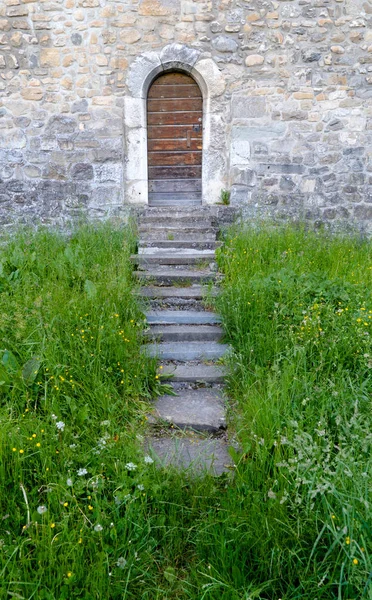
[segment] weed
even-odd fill
[[[220,199],[222,204],[225,205],[230,205],[230,201],[231,193],[230,191],[226,189],[222,189],[220,193]]]

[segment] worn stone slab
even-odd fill
[[[204,283],[215,280],[216,274],[215,272],[208,270],[191,270],[171,268],[164,269],[155,267],[142,271],[135,271],[134,274],[140,280],[152,281],[159,285],[173,285],[173,283],[183,284]]]
[[[188,287],[177,287],[173,286],[167,287],[157,287],[155,286],[141,287],[139,291],[140,295],[149,298],[161,298],[165,299],[176,298],[183,298],[201,300],[206,295],[206,291],[203,286],[195,285]],[[208,295],[215,296],[218,294],[218,290],[214,288],[208,292]]]
[[[185,471],[189,473],[193,476],[199,476],[208,475],[219,476],[226,472],[232,472],[234,465],[232,460],[228,452],[228,445],[224,439],[218,438],[207,439],[189,435],[182,437],[158,438],[154,437],[148,438],[146,444],[148,452],[154,459],[157,464],[162,467],[174,467],[181,471]]]
[[[210,324],[208,325],[216,324],[221,322],[221,317],[215,313],[210,311],[176,311],[165,310],[161,311],[149,311],[146,313],[146,317],[149,324],[154,325],[166,324],[169,325],[178,325],[182,324],[187,325],[203,325]]]
[[[223,382],[227,372],[225,367],[219,366],[198,364],[186,365],[174,365],[171,364],[167,365],[161,365],[157,372],[163,376],[165,381],[195,383],[199,382],[202,383],[221,383]]]
[[[198,249],[187,247],[182,247],[178,248],[172,247],[168,248],[144,247],[146,248],[140,247],[138,250],[138,255],[142,257],[142,256],[147,258],[152,257],[156,258],[161,257],[165,257],[167,258],[171,256],[175,259],[182,259],[185,257],[197,257],[200,259],[215,259],[215,251],[210,249]]]
[[[139,248],[139,254],[141,254],[144,249],[149,249],[151,248],[159,250],[168,249],[171,251],[178,251],[182,248],[196,250],[214,250],[222,246],[222,243],[217,241],[206,241],[203,239],[193,241],[187,240],[178,239],[176,240],[141,240]]]
[[[163,228],[165,227],[167,228],[171,227],[182,231],[185,228],[195,228],[199,230],[203,229],[207,229],[212,227],[211,220],[204,217],[202,218],[191,217],[187,215],[176,217],[170,216],[166,218],[164,223],[163,217],[159,217],[158,215],[149,215],[141,218],[141,229],[147,226]]]
[[[217,432],[218,430],[226,428],[225,412],[222,394],[217,390],[205,388],[201,388],[196,390],[182,390],[177,396],[165,395],[158,398],[154,407],[154,415],[150,415],[149,422],[155,424],[159,421],[166,422],[181,429],[190,429],[197,431]]]
[[[146,336],[155,340],[167,342],[196,341],[219,341],[223,335],[223,331],[222,328],[214,325],[157,325],[151,327],[150,331],[146,332]]]
[[[189,206],[200,206],[202,202],[201,198],[199,199],[196,198],[192,199],[187,198],[187,199],[183,198],[175,199],[170,199],[162,197],[160,198],[154,198],[152,197],[150,201],[152,206],[159,207],[164,206],[168,206],[172,208],[174,207],[181,206],[186,203]]]
[[[194,360],[202,361],[205,360],[217,360],[221,358],[225,355],[229,348],[228,344],[220,344],[216,342],[172,342],[166,343],[149,344],[144,347],[144,350],[151,356],[156,357],[161,360],[187,361]]]
[[[214,242],[216,239],[216,230],[212,227],[200,229],[195,227],[189,228],[181,228],[183,229],[168,227],[151,227],[151,225],[141,226],[139,228],[140,238],[141,236],[141,242],[156,241],[168,241],[181,240],[188,243],[198,241],[202,238],[206,242]]]
[[[202,251],[198,253],[181,253],[179,252],[175,255],[163,252],[164,253],[149,253],[140,255],[138,254],[130,256],[132,263],[147,265],[145,264],[170,265],[198,265],[199,263],[206,262],[211,263],[215,261],[215,256],[214,251]]]

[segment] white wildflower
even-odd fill
[[[54,414],[52,414],[51,417],[54,421],[55,420],[57,419],[57,416]]]
[[[101,532],[103,530],[103,526],[101,524],[97,523],[94,527],[94,530],[97,532]]]
[[[101,422],[100,425],[104,427],[106,427],[110,426],[110,422],[109,420],[105,420]]]
[[[126,470],[133,471],[137,469],[137,465],[131,462],[130,462],[125,465]]]
[[[155,461],[150,457],[152,456],[146,455],[144,458],[145,465],[146,464],[151,464]]]
[[[73,482],[71,478],[68,478],[66,481],[66,485],[70,487],[74,486],[73,485]]]
[[[77,447],[78,446],[74,443],[72,444],[70,444],[69,447],[71,449],[73,449]]]
[[[57,423],[56,421],[56,426],[58,430],[63,432],[65,427],[65,423],[62,421],[58,421]]]
[[[44,505],[40,505],[42,506],[38,506],[37,511],[40,515],[41,515],[47,512],[47,507]]]
[[[144,486],[145,485],[140,484],[138,486],[137,484],[137,489],[141,491],[143,491],[145,489]]]
[[[276,499],[276,495],[275,492],[274,492],[270,489],[268,492],[268,498],[272,499]]]
[[[127,561],[123,558],[125,557],[119,557],[116,564],[120,569],[124,569],[127,563]]]
[[[79,470],[78,468],[77,475],[79,476],[83,476],[87,474],[88,472],[86,468],[80,468]]]

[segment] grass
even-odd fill
[[[371,340],[372,324],[372,244],[357,237],[332,236],[290,226],[276,228],[262,227],[237,229],[231,232],[220,254],[220,264],[225,274],[224,289],[219,305],[227,335],[235,351],[231,360],[230,395],[235,399],[236,425],[243,453],[239,470],[251,500],[249,514],[254,515],[256,569],[255,578],[268,584],[267,598],[372,598],[371,574],[372,564],[372,523],[370,507],[372,440],[371,428],[372,356]]]
[[[242,450],[234,456],[237,465],[235,476],[191,478],[174,470],[156,469],[143,446],[148,398],[162,392],[154,361],[142,355],[143,316],[135,298],[129,257],[136,243],[131,228],[119,229],[108,225],[78,229],[68,238],[46,231],[20,233],[1,248],[0,257],[0,598],[112,600],[120,599],[267,600],[326,600],[371,599],[371,519],[369,510],[371,478],[371,346],[370,342],[371,288],[371,244],[352,238],[329,237],[291,228],[232,229],[218,258],[225,275],[223,293],[218,301],[228,337],[234,348],[228,385],[231,393],[231,418]]]

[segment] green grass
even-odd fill
[[[78,229],[68,238],[46,231],[20,233],[0,249],[0,598],[114,600],[118,599],[173,600],[289,600],[372,599],[370,498],[371,478],[371,345],[369,335],[371,309],[371,245],[358,239],[330,237],[293,228],[232,230],[218,259],[226,277],[219,304],[228,337],[234,348],[229,379],[231,432],[235,430],[242,451],[236,454],[236,476],[191,478],[174,470],[161,470],[145,459],[143,444],[148,398],[161,392],[155,362],[141,354],[143,316],[135,298],[129,257],[136,244],[131,228],[120,229],[108,225]]]
[[[372,598],[371,574],[372,564],[372,521],[370,507],[372,440],[371,428],[372,356],[372,259],[371,244],[356,237],[331,236],[292,226],[273,228],[263,225],[259,227],[232,230],[220,255],[220,264],[225,273],[224,289],[219,305],[228,338],[235,351],[231,360],[230,393],[236,413],[235,421],[244,454],[238,471],[251,498],[249,514],[254,515],[256,534],[255,552],[257,561],[255,578],[264,582],[270,580],[268,598]]]

